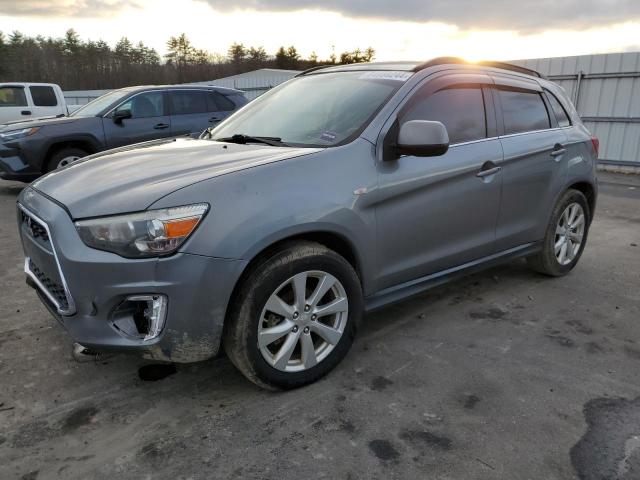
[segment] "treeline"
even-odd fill
[[[104,41],[83,41],[74,30],[68,30],[63,38],[28,37],[16,31],[9,35],[0,32],[0,81],[19,81],[57,83],[66,90],[108,89],[140,84],[166,84],[205,81],[245,72],[260,68],[275,68],[300,70],[322,65],[366,62],[374,59],[375,51],[371,48],[333,54],[327,59],[321,59],[314,53],[308,58],[303,58],[294,46],[281,47],[274,54],[270,54],[262,47],[249,47],[236,43],[230,46],[226,55],[213,54],[203,49],[196,48],[184,34],[169,39],[167,43],[167,54],[161,57],[155,49],[146,46],[142,42],[134,44],[124,36],[113,48]]]

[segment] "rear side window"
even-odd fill
[[[23,87],[0,87],[0,107],[24,107],[28,106],[26,96]]]
[[[571,125],[569,117],[566,111],[560,102],[555,95],[548,91],[546,91],[547,97],[558,123],[559,127],[566,127]]]
[[[502,107],[504,122],[505,134],[511,134],[546,129],[550,128],[550,123],[548,113],[545,105],[540,93],[527,91],[498,89],[498,93]]]
[[[456,87],[438,91],[423,99],[418,100],[402,119],[403,123],[410,120],[429,120],[438,121],[444,124],[447,130],[451,144],[466,142],[486,138],[487,134],[486,117],[482,92],[480,88],[468,87]]]
[[[193,91],[184,90],[180,91],[173,91],[170,93],[171,101],[171,109],[172,115],[195,114],[207,112],[207,103],[204,91],[193,90]]]
[[[50,107],[57,106],[58,102],[53,88],[49,86],[30,86],[29,88],[35,106]]]
[[[218,92],[211,91],[207,95],[207,107],[209,112],[224,111],[231,111],[235,109],[235,104],[229,99],[223,95]]]

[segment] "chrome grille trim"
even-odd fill
[[[24,267],[25,274],[31,278],[38,287],[55,306],[60,315],[69,316],[76,313],[76,306],[70,292],[60,264],[56,249],[52,240],[51,232],[47,224],[36,215],[18,202],[18,208],[32,220],[40,225],[46,232],[60,277],[67,302],[67,308],[64,308],[51,292],[47,289],[30,267],[31,258],[26,257]]]

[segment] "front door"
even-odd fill
[[[499,209],[502,175],[498,165],[502,158],[502,147],[495,134],[495,115],[489,87],[491,80],[488,76],[460,74],[429,81],[401,109],[397,117],[396,127],[409,120],[438,120],[446,126],[450,140],[450,148],[445,155],[434,157],[403,156],[395,160],[379,162],[379,195],[376,213],[378,229],[378,256],[381,267],[378,278],[378,288],[382,289],[461,265],[491,254],[494,246],[496,221]]]
[[[29,120],[33,118],[33,114],[32,109],[29,105],[28,99],[24,87],[20,85],[0,85],[0,124],[12,121]]]
[[[128,109],[131,113],[131,118],[127,118],[119,122],[114,122],[112,117],[113,113],[103,119],[107,147],[112,148],[172,136],[170,117],[165,110],[165,93],[161,91],[150,91],[134,95],[116,108],[116,111]]]

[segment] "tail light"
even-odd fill
[[[598,138],[592,135],[591,140],[596,157],[597,159],[599,155],[599,149],[600,143]]]

